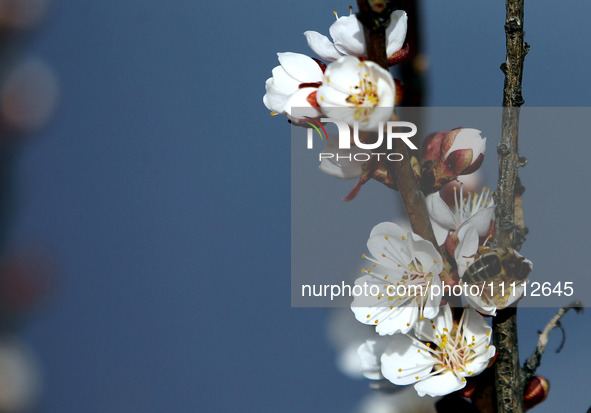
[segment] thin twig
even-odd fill
[[[523,368],[523,377],[524,383],[528,383],[531,378],[535,373],[537,369],[540,365],[542,356],[546,348],[551,331],[556,328],[561,328],[560,320],[566,315],[566,313],[572,309],[579,313],[583,311],[583,306],[581,302],[575,301],[569,305],[560,309],[558,312],[550,321],[539,335],[538,342],[534,354],[528,358]],[[558,351],[562,348],[562,344]]]
[[[401,195],[413,231],[436,246],[438,245],[435,238],[429,217],[424,196],[415,177],[410,161],[410,156],[406,144],[400,140],[396,140],[392,151],[402,154],[403,158],[400,162],[388,162],[387,168],[395,183]],[[359,9],[358,18],[363,24],[368,56],[368,58],[388,70],[385,35],[388,19],[393,8],[393,1],[387,1],[386,6],[380,14],[371,9],[371,0],[357,0]]]
[[[524,0],[506,0],[506,20],[505,24],[506,42],[506,61],[501,67],[505,75],[503,98],[502,132],[501,141],[498,146],[499,166],[499,176],[495,199],[495,243],[497,247],[514,247],[515,235],[515,194],[517,178],[517,170],[520,165],[518,152],[519,108],[523,103],[522,92],[522,79],[524,58],[527,51],[523,38]],[[498,353],[495,365],[495,385],[498,413],[523,413],[523,384],[520,367],[517,334],[516,307],[501,310],[493,320],[493,340]],[[523,221],[523,210],[519,214],[520,225]],[[521,207],[521,197],[518,202]]]

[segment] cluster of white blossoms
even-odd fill
[[[395,223],[380,223],[373,229],[367,244],[371,256],[364,256],[371,264],[355,284],[377,285],[379,293],[355,297],[351,307],[358,321],[376,327],[376,331],[381,337],[370,339],[358,349],[358,353],[362,361],[364,375],[371,380],[386,379],[397,385],[413,384],[419,395],[441,396],[460,389],[466,385],[466,378],[481,373],[496,352],[490,341],[490,328],[483,317],[472,309],[466,309],[459,322],[453,320],[449,304],[442,305],[441,296],[443,261],[435,246],[412,232],[404,231]],[[436,286],[440,288],[435,295],[431,290]]]
[[[486,288],[486,282],[492,282],[499,268],[486,269],[488,277],[474,288],[460,288],[461,296],[468,305],[459,319],[454,320],[450,306],[442,295],[445,286],[460,286],[474,283],[468,274],[476,270],[468,270],[482,254],[484,245],[491,239],[495,207],[490,189],[484,187],[480,193],[464,192],[464,186],[453,183],[453,200],[444,200],[438,191],[427,196],[426,203],[437,237],[439,248],[418,235],[391,222],[380,223],[374,227],[367,242],[368,254],[363,256],[369,264],[354,284],[366,287],[369,294],[356,296],[350,306],[357,320],[364,324],[375,326],[376,337],[369,338],[358,349],[363,375],[372,380],[388,380],[396,385],[413,385],[419,395],[442,396],[466,387],[468,378],[480,374],[494,359],[495,349],[491,342],[491,329],[483,316],[494,316],[498,310],[505,308],[521,298],[523,291],[522,283],[512,287],[507,284],[505,293],[500,294],[498,288]],[[436,154],[432,159],[440,159],[446,164],[443,176],[458,165],[460,170],[470,170],[474,162],[481,164],[485,149],[485,141],[477,130],[460,128],[430,140],[428,150]],[[513,251],[511,255],[529,271],[533,264]],[[446,266],[439,250],[446,251],[448,262]],[[451,155],[459,163],[450,165],[447,160]],[[451,193],[445,185],[441,192]]]
[[[486,142],[478,129],[458,128],[436,133],[425,138],[421,158],[413,166],[421,190],[426,196],[426,205],[436,236],[437,245],[391,222],[383,222],[374,227],[367,242],[368,254],[363,256],[369,264],[354,283],[369,294],[355,295],[351,308],[357,321],[376,328],[368,337],[364,331],[354,342],[359,360],[351,361],[351,345],[342,345],[342,367],[349,375],[360,371],[368,379],[389,381],[395,385],[413,385],[418,395],[442,396],[465,388],[468,379],[481,373],[494,361],[495,348],[491,343],[491,328],[483,316],[491,316],[520,299],[523,293],[523,284],[513,283],[500,291],[496,283],[509,280],[503,259],[513,265],[512,271],[520,270],[523,282],[533,265],[513,250],[505,249],[502,255],[486,245],[492,237],[495,207],[490,189],[484,187],[480,193],[464,192],[463,186],[455,187],[458,177],[473,174],[483,164]],[[332,39],[313,31],[304,32],[308,45],[324,62],[299,53],[278,53],[280,66],[275,67],[266,83],[265,106],[275,114],[284,114],[295,124],[305,123],[307,118],[331,117],[359,127],[359,132],[376,131],[380,123],[391,119],[400,96],[396,84],[388,71],[368,60],[362,27],[356,16],[352,14],[338,19],[328,30]],[[393,11],[386,33],[388,64],[396,64],[408,54],[408,46],[404,47],[408,15],[403,11]],[[335,156],[330,160],[323,159],[320,167],[323,172],[344,179],[361,178],[352,193],[371,178],[364,165],[342,156]],[[344,151],[333,140],[328,142],[326,151],[337,155]],[[461,313],[453,315],[450,302],[458,306],[468,304]],[[372,152],[353,146],[345,149],[351,153]],[[458,294],[449,292],[451,287],[466,287]],[[450,185],[454,187],[453,200],[448,196]]]
[[[442,396],[466,387],[467,378],[480,374],[493,361],[495,349],[491,342],[491,329],[483,315],[494,316],[496,311],[511,305],[521,297],[524,288],[519,285],[500,296],[498,289],[478,288],[479,294],[471,294],[472,289],[461,289],[463,297],[468,305],[459,320],[453,320],[451,307],[441,294],[445,286],[466,284],[467,271],[479,256],[479,252],[490,237],[490,229],[494,220],[494,205],[489,188],[483,188],[481,192],[465,194],[461,185],[457,191],[454,187],[454,205],[451,209],[438,192],[426,197],[430,218],[439,225],[444,235],[439,243],[441,249],[447,250],[451,266],[445,267],[441,255],[433,244],[410,231],[405,231],[395,223],[383,222],[374,227],[367,243],[369,254],[363,256],[369,264],[355,283],[372,287],[367,295],[356,296],[351,305],[355,318],[362,323],[374,326],[378,336],[368,339],[358,350],[364,376],[375,381],[386,379],[396,385],[413,385],[419,395]],[[531,270],[532,263],[514,252],[523,265]]]
[[[266,81],[266,93],[263,98],[264,105],[275,114],[285,114],[292,122],[299,123],[306,117],[315,118],[322,116],[343,120],[350,124],[357,122],[360,130],[367,131],[376,130],[380,122],[388,121],[392,116],[397,97],[396,86],[389,72],[373,62],[366,60],[366,51],[361,24],[355,15],[339,17],[329,29],[333,42],[319,33],[312,31],[305,32],[306,39],[311,49],[329,64],[305,55],[296,53],[278,53],[279,65],[273,69],[271,78]],[[407,18],[405,11],[393,11],[387,33],[387,50],[390,62],[395,63],[404,50],[402,48],[406,36]]]

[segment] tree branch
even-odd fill
[[[497,247],[514,247],[515,237],[516,196],[517,170],[520,165],[518,153],[519,108],[524,102],[522,96],[522,77],[524,60],[527,50],[523,37],[524,0],[506,0],[506,20],[505,24],[506,42],[506,62],[500,66],[505,75],[503,98],[502,135],[497,149],[499,158],[499,176],[495,200],[495,243]],[[495,364],[495,384],[498,413],[523,413],[523,381],[521,377],[517,336],[516,308],[509,308],[498,312],[500,313],[493,319],[493,340],[498,352]],[[518,214],[519,224],[524,227],[522,209]],[[520,195],[517,200],[520,209],[522,200]]]
[[[528,358],[523,368],[523,379],[524,383],[528,383],[529,381],[535,373],[541,362],[541,359],[546,347],[548,341],[549,335],[553,329],[561,327],[560,321],[569,310],[573,309],[578,313],[583,311],[583,306],[581,302],[575,301],[569,305],[560,309],[557,314],[553,317],[544,329],[539,335],[539,337],[534,354]],[[563,347],[561,346],[559,350]]]

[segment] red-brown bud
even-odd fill
[[[447,133],[442,141],[440,157],[445,161],[449,169],[457,175],[466,175],[474,172],[480,167],[483,162],[486,142],[486,138],[481,138],[479,130],[468,128],[457,128]]]
[[[550,384],[545,378],[538,376],[534,376],[528,384],[524,393],[523,405],[525,409],[530,409],[542,402],[547,398],[549,392]]]
[[[422,173],[421,186],[426,195],[438,190],[445,184],[456,179],[460,175],[466,175],[475,172],[482,164],[484,157],[486,138],[481,138],[479,130],[468,128],[458,128],[450,131],[441,132],[428,136],[423,145],[423,157],[421,167]]]

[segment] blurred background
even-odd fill
[[[328,312],[324,309],[290,308],[290,129],[284,118],[271,118],[262,102],[264,83],[277,63],[275,52],[292,51],[310,54],[302,32],[312,29],[327,34],[334,10],[346,15],[350,3],[303,1],[214,2],[133,0],[102,2],[66,0],[0,0],[0,200],[1,257],[0,266],[0,412],[353,412],[369,392],[367,382],[351,380],[336,368],[339,345],[327,338]],[[500,106],[504,79],[498,65],[504,61],[504,1],[468,3],[455,0],[445,2],[421,1],[423,38],[428,72],[426,104],[433,106]],[[549,0],[526,1],[526,40],[533,46],[526,60],[523,89],[526,106],[590,106],[591,90],[586,76],[591,64],[589,49],[591,2],[575,0],[559,5]],[[585,166],[591,144],[587,136],[561,136],[573,149],[571,156],[555,160],[533,142],[522,142],[522,151],[538,168],[554,171],[541,177],[524,169],[525,209],[530,244],[549,246],[538,254],[550,255],[561,237],[585,240],[589,227],[585,206],[590,201],[582,184],[590,174]],[[585,411],[591,403],[586,387],[591,361],[586,356],[590,316],[569,314],[563,323],[568,338],[561,354],[552,353],[560,344],[560,332],[554,332],[539,373],[551,381],[550,398],[535,411]],[[524,359],[533,351],[537,333],[557,309],[520,310],[520,345]],[[555,258],[574,265],[568,270],[587,271],[579,254]],[[561,200],[564,208],[544,207],[544,197]],[[565,174],[560,163],[572,165]],[[558,238],[543,237],[550,230]]]

